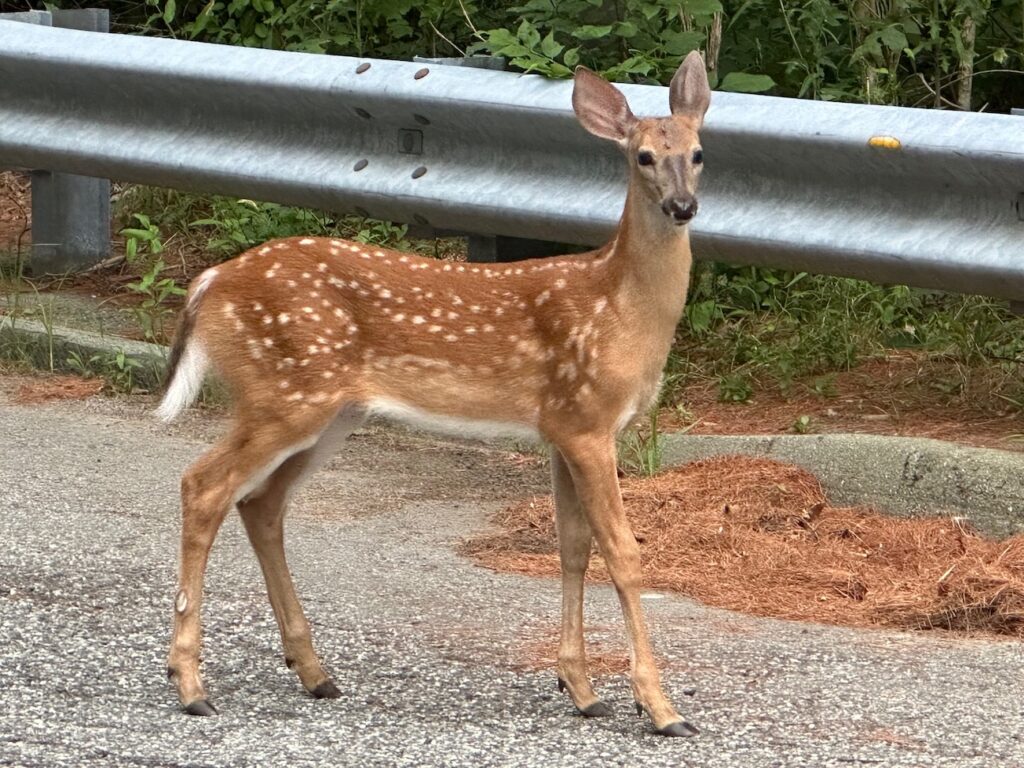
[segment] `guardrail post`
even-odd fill
[[[500,236],[467,234],[468,260],[474,262],[508,262],[539,257],[558,255],[571,251],[561,244],[546,241]],[[505,70],[506,61],[504,57],[479,55],[466,57],[414,57],[414,62],[436,65],[469,67],[482,69]]]
[[[88,267],[108,257],[110,249],[110,180],[34,169],[31,174],[32,226],[32,249],[29,264],[33,275],[60,274]],[[84,31],[109,32],[109,11],[102,9],[71,9],[73,10],[33,11],[0,14],[2,19]]]

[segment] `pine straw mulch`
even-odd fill
[[[12,398],[15,403],[23,405],[30,405],[59,400],[84,400],[97,394],[103,389],[104,381],[98,378],[86,378],[70,375],[40,375],[29,379],[20,385]]]
[[[1024,639],[1024,534],[998,542],[978,535],[962,520],[949,518],[896,519],[865,508],[831,506],[815,476],[798,467],[761,458],[726,456],[688,464],[651,478],[622,480],[623,498],[635,536],[641,545],[645,587],[678,591],[710,605],[764,616],[851,626],[950,630],[970,634],[985,633]],[[466,541],[460,550],[488,568],[532,575],[558,575],[559,567],[551,497],[523,501],[495,515],[500,530]],[[595,553],[587,578],[605,583],[609,580],[603,561]]]

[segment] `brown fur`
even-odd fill
[[[163,389],[167,388],[173,380],[177,372],[183,354],[188,342],[191,338],[195,324],[197,306],[192,303],[188,303],[179,314],[172,345],[169,355],[163,385]]]
[[[236,415],[234,430],[187,471],[182,483],[183,521],[179,605],[169,661],[182,703],[192,711],[206,711],[198,663],[203,572],[209,548],[227,510],[238,500],[262,565],[287,652],[308,691],[323,690],[329,680],[312,650],[308,625],[292,589],[280,542],[283,507],[292,486],[319,463],[371,408],[413,409],[434,419],[494,423],[535,432],[551,443],[563,567],[563,633],[559,673],[575,704],[587,714],[602,710],[587,677],[582,640],[582,578],[596,537],[620,596],[634,658],[631,676],[635,699],[663,733],[686,736],[689,732],[662,691],[639,604],[639,552],[623,513],[615,466],[615,434],[651,403],[685,302],[691,259],[687,230],[669,206],[694,203],[699,169],[692,160],[709,93],[700,56],[690,55],[673,82],[670,118],[637,120],[617,89],[587,71],[578,72],[573,103],[582,126],[622,147],[631,170],[627,200],[615,240],[587,254],[498,265],[454,264],[363,244],[322,238],[294,238],[268,243],[204,274],[194,318],[184,320],[176,361],[187,343],[199,344],[234,395]],[[638,164],[639,152],[651,152],[653,163]]]

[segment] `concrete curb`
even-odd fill
[[[965,517],[981,531],[998,538],[1024,532],[1024,454],[992,449],[973,448],[932,439],[854,434],[730,436],[696,436],[676,434],[664,436],[663,464],[679,464],[719,455],[738,454],[768,457],[797,464],[816,474],[832,501],[838,504],[868,504],[892,515],[947,514]]]
[[[0,348],[6,358],[27,359],[44,370],[78,371],[68,360],[75,355],[99,375],[109,370],[109,366],[116,366],[118,356],[123,353],[127,365],[132,366],[133,380],[138,387],[153,390],[160,386],[169,349],[160,345],[64,327],[49,326],[39,321],[0,315]]]

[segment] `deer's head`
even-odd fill
[[[685,59],[671,81],[669,95],[671,115],[663,118],[638,119],[632,112],[623,94],[611,84],[584,67],[576,68],[572,106],[582,126],[593,135],[614,141],[624,152],[631,165],[632,187],[643,192],[677,225],[687,224],[697,212],[696,189],[703,162],[702,150],[698,134],[710,101],[710,90],[703,62],[698,52],[691,52]]]

